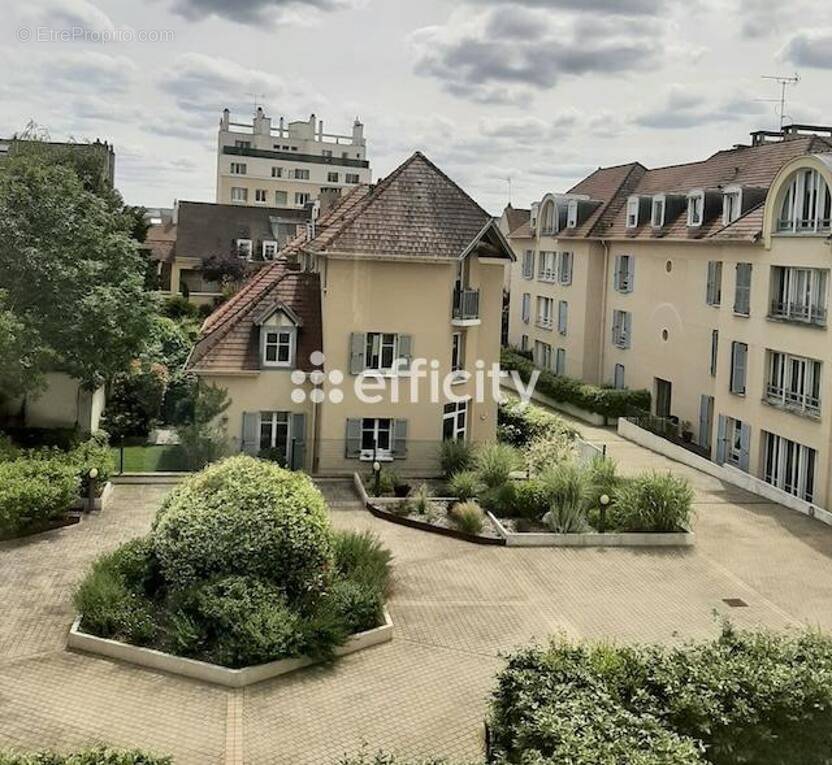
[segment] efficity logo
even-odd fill
[[[533,371],[528,382],[524,382],[516,370],[506,372],[496,363],[487,366],[481,359],[475,362],[473,372],[462,370],[441,372],[441,361],[415,358],[408,362],[399,358],[390,369],[368,369],[350,376],[339,369],[324,371],[325,355],[318,350],[309,356],[310,365],[317,368],[308,373],[296,368],[290,375],[294,386],[290,398],[296,405],[309,401],[318,404],[328,401],[334,404],[343,403],[345,396],[344,390],[351,388],[355,399],[364,404],[429,402],[438,403],[473,401],[479,403],[490,401],[498,402],[504,399],[503,386],[513,389],[523,405],[530,402],[540,374],[538,370]]]

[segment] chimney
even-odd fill
[[[354,145],[358,145],[363,146],[365,143],[363,131],[364,127],[360,121],[358,117],[356,117],[353,127],[352,136],[352,141]]]
[[[271,118],[266,117],[262,107],[258,107],[256,111],[254,120],[253,131],[256,134],[269,136],[271,133]]]
[[[322,216],[328,213],[339,202],[341,194],[340,188],[325,188],[320,191],[318,199],[319,209],[319,215]]]
[[[171,220],[174,225],[178,225],[179,211],[179,200],[175,198],[172,213]]]
[[[228,131],[230,123],[230,112],[228,108],[225,108],[222,113],[220,124],[220,129],[224,131]]]
[[[318,140],[322,142],[323,140],[324,129],[324,125],[323,120],[319,120],[318,131],[319,136]]]

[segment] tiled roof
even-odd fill
[[[630,163],[623,165],[598,169],[570,190],[568,194],[584,195],[601,203],[591,214],[574,229],[563,232],[564,237],[583,237],[592,236],[595,228],[599,224],[603,225],[616,214],[621,204],[621,200],[629,196],[631,190],[641,179],[646,170],[640,163]]]
[[[322,334],[319,278],[317,274],[292,270],[284,258],[267,264],[254,275],[241,290],[210,316],[203,325],[201,335],[189,358],[188,369],[198,372],[225,372],[256,371],[260,369],[259,348],[259,335],[255,322],[263,317],[258,315],[258,309],[266,301],[284,304],[296,314],[302,323],[297,335],[297,369],[312,371],[311,354],[322,348]]]
[[[512,233],[523,225],[529,223],[531,213],[529,209],[514,208],[510,203],[505,209],[505,213],[508,232]]]
[[[751,147],[745,146],[718,152],[704,161],[647,170],[639,164],[597,171],[573,188],[570,193],[585,194],[595,198],[599,188],[609,190],[625,167],[634,168],[616,192],[612,201],[574,231],[563,232],[563,236],[633,239],[698,239],[716,237],[727,239],[755,241],[762,229],[762,207],[757,205],[728,227],[723,226],[721,210],[695,229],[688,229],[686,211],[682,210],[658,232],[653,229],[649,220],[644,220],[637,229],[626,228],[626,205],[629,195],[652,196],[657,194],[686,195],[693,189],[716,190],[733,185],[749,188],[767,190],[780,168],[787,162],[800,155],[831,150],[829,142],[817,136],[801,136]],[[610,177],[598,177],[603,173],[611,173]]]

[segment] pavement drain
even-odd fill
[[[725,604],[732,608],[745,608],[749,605],[743,600],[739,598],[726,598],[722,600]]]

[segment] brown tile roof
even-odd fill
[[[593,235],[594,228],[599,224],[603,225],[615,215],[620,207],[622,198],[626,200],[632,188],[640,181],[646,170],[640,163],[631,163],[622,165],[598,169],[571,189],[568,193],[587,196],[592,200],[602,202],[591,214],[574,229],[563,232],[563,237],[584,237]]]
[[[510,203],[505,209],[507,227],[510,234],[525,224],[528,224],[530,220],[530,209],[514,208]]]
[[[565,231],[564,236],[581,236],[628,239],[697,239],[710,238],[755,240],[762,229],[762,209],[748,210],[742,218],[727,227],[723,226],[721,212],[714,214],[695,230],[687,227],[686,211],[683,210],[658,233],[653,229],[649,220],[644,220],[637,229],[626,228],[626,205],[629,195],[651,196],[662,193],[686,195],[693,189],[715,190],[731,185],[767,190],[778,171],[785,163],[802,154],[829,151],[831,147],[828,141],[816,136],[802,136],[751,147],[746,146],[720,151],[703,161],[647,170],[640,165],[619,188],[613,199],[594,220],[590,220],[574,233]],[[569,192],[591,194],[598,185],[597,174],[604,171],[597,171]]]
[[[515,229],[510,232],[509,239],[528,239],[532,237],[530,221],[527,221]]]
[[[168,221],[160,224],[155,224],[149,227],[143,244],[144,248],[150,251],[150,256],[152,260],[167,262],[172,262],[175,255],[175,249],[177,234],[177,225]]]
[[[188,369],[198,372],[256,371],[260,369],[259,348],[259,331],[255,323],[258,318],[258,309],[267,301],[284,304],[294,312],[302,322],[297,339],[297,368],[306,371],[314,369],[309,356],[322,348],[322,333],[319,276],[313,273],[290,270],[288,262],[282,258],[264,265],[236,294],[209,317],[203,325],[201,335],[188,360]]]

